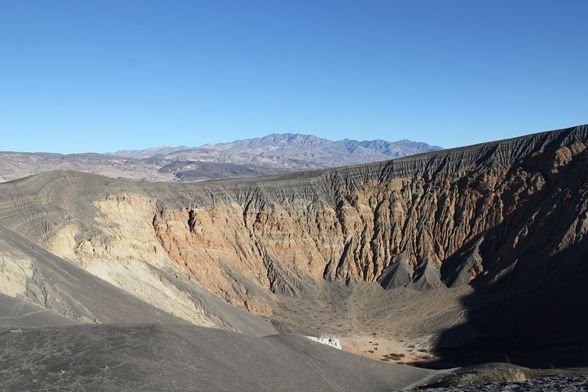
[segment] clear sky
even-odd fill
[[[198,145],[287,131],[313,134],[333,139],[411,139],[449,147],[588,123],[588,0],[480,0],[330,1],[316,0],[234,1],[114,0],[86,1],[0,0],[0,150],[73,152],[92,151],[100,152],[160,145]]]

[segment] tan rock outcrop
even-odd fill
[[[32,262],[24,255],[5,248],[1,246],[0,251],[0,293],[13,297],[24,296],[27,289],[27,280],[32,278],[33,273]]]
[[[94,204],[101,215],[94,219],[97,229],[93,235],[78,236],[80,229],[72,224],[67,225],[50,240],[47,247],[52,253],[78,264],[94,275],[132,294],[150,304],[175,316],[201,326],[219,326],[219,322],[211,319],[189,294],[172,283],[160,270],[170,269],[173,264],[155,236],[152,223],[155,212],[155,201],[137,194],[124,193],[116,196],[109,196],[102,200],[97,200]]]

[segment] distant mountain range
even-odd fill
[[[257,176],[381,161],[442,149],[425,143],[406,140],[393,141],[377,140],[360,141],[347,139],[334,141],[311,135],[286,133],[273,134],[260,138],[237,140],[229,143],[209,144],[198,147],[172,147],[164,146],[138,150],[125,150],[104,154],[89,153],[75,154],[0,152],[0,180],[7,181],[49,170],[62,169],[69,169],[100,174],[113,177],[123,177],[153,181],[197,181],[211,179]]]

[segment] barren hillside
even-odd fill
[[[262,316],[282,332],[337,336],[345,340],[344,348],[376,359],[402,362],[442,358],[447,348],[474,342],[504,342],[500,352],[540,350],[585,339],[586,317],[577,310],[588,303],[586,293],[577,287],[587,276],[588,189],[587,164],[588,126],[578,127],[378,163],[260,178],[203,182],[195,184],[143,183],[60,170],[0,185],[0,222],[11,231],[153,306],[188,322],[240,330],[261,328],[250,313]],[[20,286],[19,294],[50,309],[57,293],[48,288],[43,300],[33,294],[36,272],[13,273]],[[227,302],[246,312],[241,315],[223,308]],[[540,313],[531,298],[539,298],[545,306]],[[503,321],[494,309],[505,309],[509,316]],[[548,327],[539,327],[547,315],[552,318]],[[386,352],[374,350],[375,344],[387,347]],[[68,316],[58,305],[53,309]]]

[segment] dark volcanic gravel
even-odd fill
[[[534,391],[532,392],[550,391],[573,392],[588,391],[588,375],[578,375],[576,376],[558,376],[533,379],[523,382],[501,383],[489,383],[451,387],[429,388],[419,388],[418,391],[431,392],[467,392],[490,391]]]

